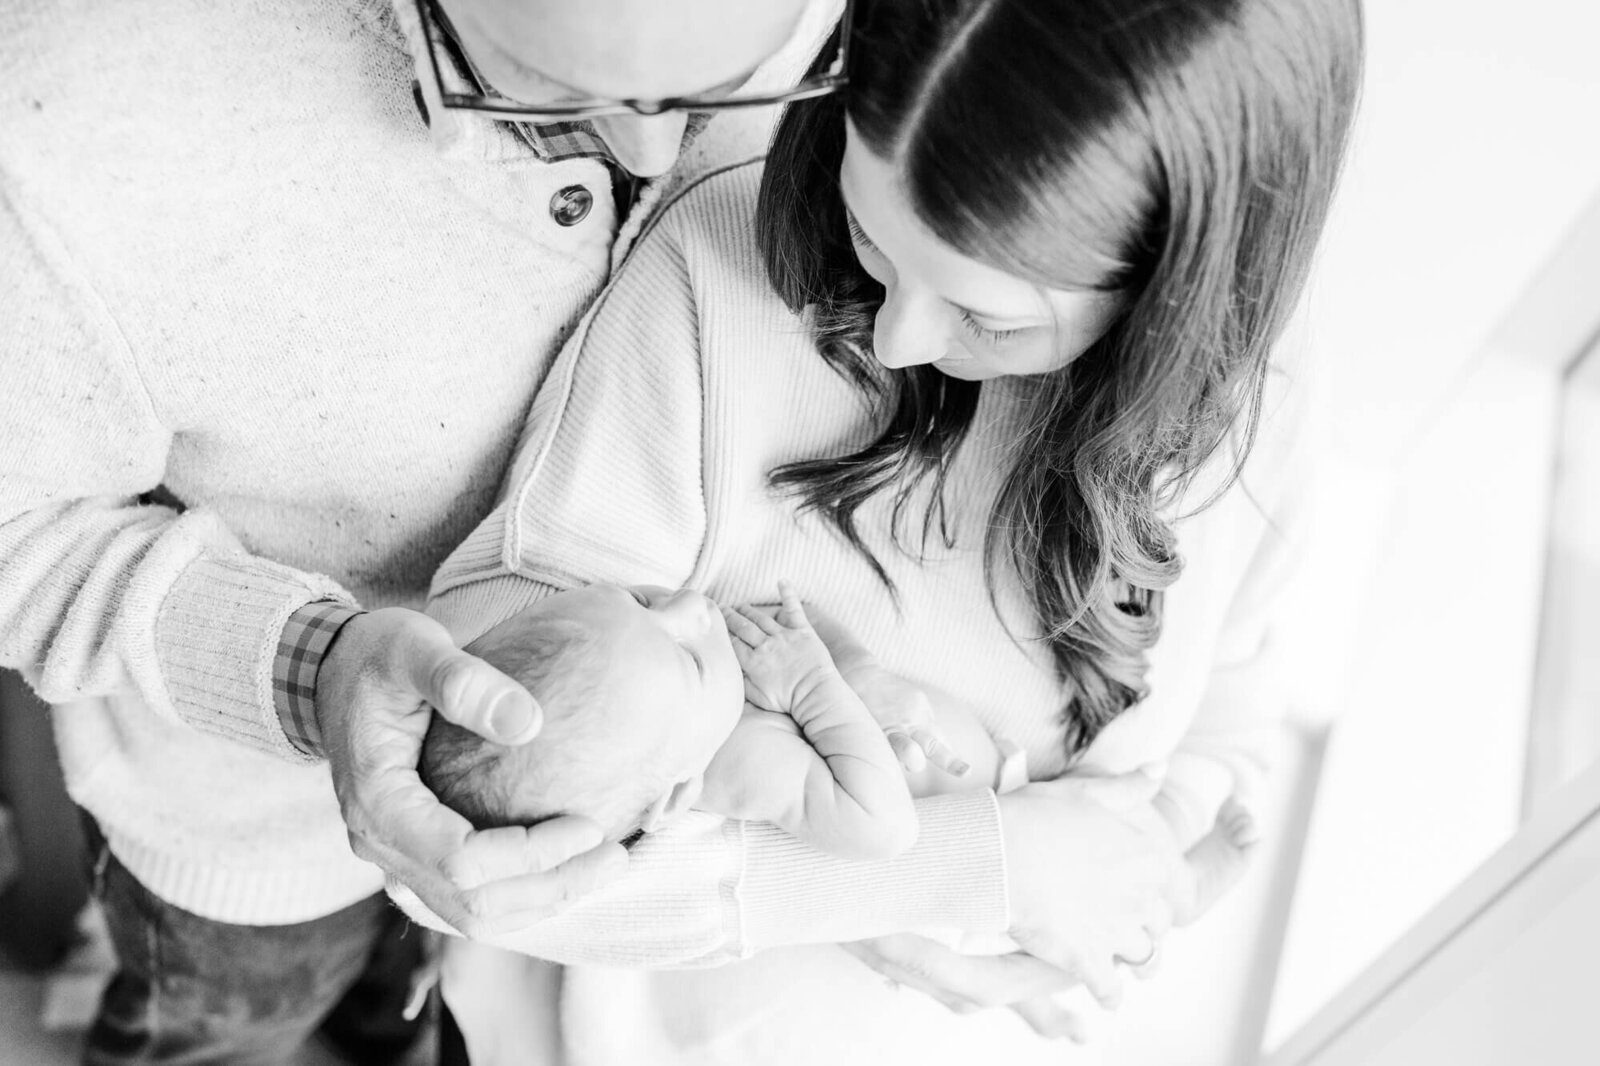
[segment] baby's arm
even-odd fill
[[[895,755],[878,724],[841,674],[791,588],[780,584],[781,606],[774,617],[752,608],[725,612],[734,648],[744,672],[749,703],[768,712],[786,712],[798,726],[816,757],[799,746],[777,749],[761,769],[772,774],[767,791],[782,808],[768,813],[772,820],[823,849],[846,858],[883,859],[899,853],[915,841],[916,819],[910,794]]]
[[[936,709],[925,691],[888,670],[845,627],[815,604],[805,606],[808,618],[826,646],[842,676],[867,707],[884,732],[906,773],[918,780],[929,766],[957,778],[966,778],[972,768],[962,756],[965,747],[959,742],[953,744],[943,725],[949,709]],[[921,795],[913,784],[913,794]]]

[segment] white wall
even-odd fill
[[[1310,337],[1325,371],[1331,427],[1324,514],[1300,607],[1297,655],[1302,703],[1337,718],[1275,1004],[1269,1047],[1294,1028],[1495,847],[1516,825],[1536,629],[1556,399],[1554,374],[1511,353],[1493,353],[1487,340],[1600,185],[1600,5],[1586,0],[1368,0],[1369,77],[1352,157],[1308,307]]]

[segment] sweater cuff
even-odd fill
[[[300,752],[313,757],[324,757],[320,724],[316,716],[316,682],[324,658],[344,626],[362,612],[332,600],[319,600],[297,609],[289,618],[280,637],[273,670],[274,698],[280,724],[289,740]]]
[[[952,928],[974,933],[1002,933],[1009,927],[1008,896],[997,799],[993,791],[985,791],[927,798],[916,802],[920,829],[917,843],[906,854],[883,863],[861,863],[832,858],[765,823],[746,823],[746,864],[741,886],[744,952],[802,943],[839,943],[921,929]]]
[[[291,616],[306,604],[323,599],[351,604],[351,597],[333,581],[252,556],[202,556],[185,569],[162,602],[155,637],[158,660],[175,712],[186,724],[291,762],[308,763],[318,760],[298,749],[285,734],[274,698],[274,671],[282,635]]]

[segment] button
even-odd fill
[[[572,185],[562,189],[552,196],[549,207],[551,217],[561,226],[570,227],[582,222],[590,213],[594,200],[593,194],[583,185]]]

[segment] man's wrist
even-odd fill
[[[320,600],[302,606],[288,620],[281,635],[273,671],[273,689],[274,701],[285,736],[295,748],[308,755],[323,757],[322,736],[316,713],[316,683],[321,664],[344,626],[362,611],[347,604],[333,600]]]

